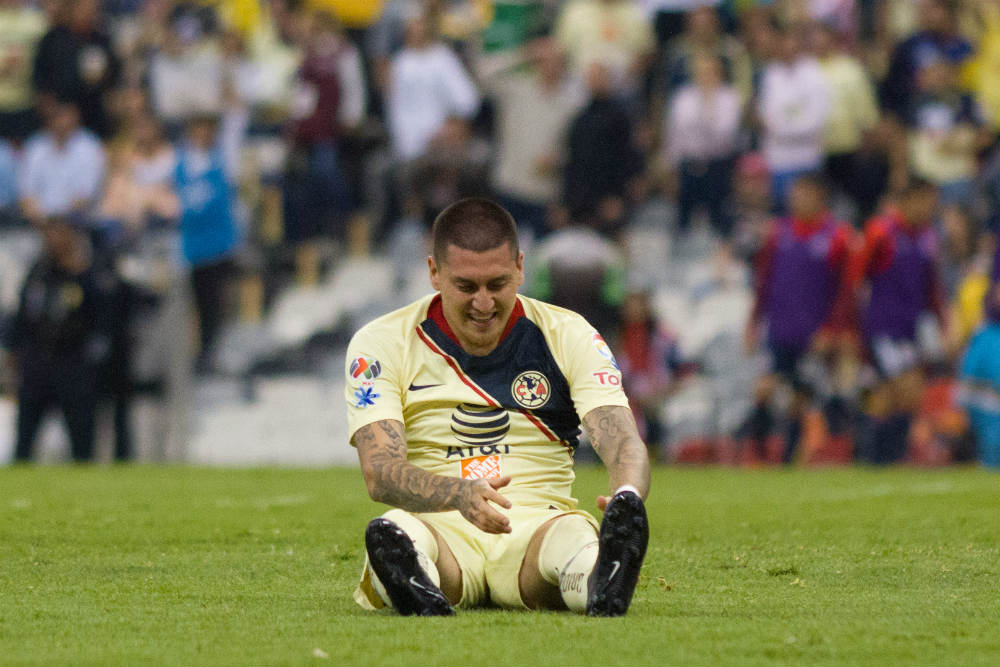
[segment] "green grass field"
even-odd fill
[[[621,619],[591,619],[564,613],[466,611],[451,619],[418,619],[362,612],[349,598],[361,565],[361,537],[366,522],[381,510],[366,498],[358,470],[227,470],[174,467],[19,467],[0,469],[0,665],[858,665],[1000,665],[1000,476],[976,469],[924,470],[805,470],[656,469],[649,509],[653,534],[630,615]],[[581,468],[575,492],[588,510],[605,483],[602,469]]]

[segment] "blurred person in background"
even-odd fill
[[[961,66],[971,58],[974,52],[972,44],[957,30],[956,9],[959,3],[955,0],[918,0],[916,13],[920,24],[918,31],[895,46],[891,55],[889,67],[879,89],[880,103],[885,111],[900,122],[912,116],[914,103],[920,91],[920,76],[927,67],[940,63],[956,66]]]
[[[619,352],[616,356],[622,375],[622,382],[641,436],[648,446],[657,447],[666,443],[664,429],[660,415],[664,401],[675,387],[681,364],[676,337],[658,321],[652,309],[649,292],[644,291],[632,291],[625,297],[621,310],[621,320],[616,348]]]
[[[590,71],[594,62],[603,65],[607,72],[609,93],[626,104],[626,108],[635,117],[643,80],[654,56],[655,38],[651,23],[635,0],[569,0],[563,4],[557,17],[553,34],[568,56],[571,70],[579,77],[591,77]]]
[[[587,85],[590,97],[588,102],[571,121],[567,139],[566,161],[563,170],[562,203],[571,218],[592,226],[603,233],[614,234],[626,223],[630,195],[644,169],[643,157],[634,144],[634,125],[623,105],[615,98],[611,73],[605,65],[599,62],[592,62],[587,70]]]
[[[837,193],[850,199],[851,213],[864,221],[874,212],[887,185],[888,165],[883,152],[878,145],[877,128],[880,118],[873,84],[867,71],[858,58],[846,51],[840,43],[840,36],[831,25],[816,22],[810,31],[813,51],[828,82],[831,95],[829,115],[825,126],[824,147],[824,171]]]
[[[47,22],[43,13],[32,3],[27,0],[0,0],[0,139],[21,142],[38,129],[39,125],[32,74],[36,47],[46,30]]]
[[[106,155],[100,140],[88,129],[80,126],[80,112],[75,102],[60,99],[50,101],[44,129],[29,140],[25,147],[20,175],[21,210],[28,221],[39,222],[53,215],[64,215],[74,212],[88,212],[99,196],[106,169]]]
[[[68,433],[73,461],[89,461],[94,453],[95,419],[100,393],[100,376],[110,357],[115,320],[114,299],[115,279],[94,258],[82,216],[48,216],[39,224],[44,249],[27,274],[22,288],[19,308],[14,320],[8,347],[12,351],[18,373],[18,409],[15,460],[29,461],[38,430],[49,409],[57,407],[61,410]]]
[[[424,153],[408,164],[408,188],[406,192],[407,207],[429,229],[435,218],[448,204],[461,198],[490,195],[489,172],[493,148],[487,141],[475,135],[470,125],[465,119],[453,117],[446,120],[444,125],[427,147]]]
[[[134,120],[130,138],[119,143],[111,153],[107,180],[96,216],[110,237],[108,241],[113,245],[126,244],[139,238],[147,228],[175,220],[179,213],[178,201],[173,189],[174,173],[176,169],[176,153],[172,144],[165,139],[161,125],[151,114]]]
[[[994,244],[995,248],[984,304],[985,322],[972,339],[962,361],[961,374],[960,398],[968,413],[971,425],[976,435],[979,459],[985,466],[1000,467],[1000,352],[1000,262],[1000,244]]]
[[[938,186],[942,204],[958,204],[970,201],[974,191],[978,152],[992,140],[979,107],[971,94],[962,91],[958,84],[956,66],[940,61],[923,67],[918,76],[919,92],[911,103],[911,113],[906,119],[911,169],[914,173]]]
[[[940,244],[934,225],[938,210],[938,192],[934,184],[914,177],[899,197],[898,204],[865,224],[863,244],[852,262],[851,282],[859,288],[862,341],[877,378],[865,401],[865,417],[858,435],[858,456],[864,461],[881,464],[899,461],[906,453],[912,415],[920,399],[924,382],[922,367],[923,357],[918,340],[918,322],[924,313],[933,313],[947,339],[947,327],[943,291],[938,272]]]
[[[827,78],[816,59],[804,52],[804,36],[798,27],[789,27],[782,32],[779,54],[764,69],[757,109],[762,129],[761,146],[771,172],[774,207],[777,212],[782,213],[787,210],[787,196],[790,187],[800,176],[821,169],[823,154],[823,138],[830,112],[831,92]]]
[[[718,59],[721,67],[721,75],[724,82],[735,89],[744,101],[750,98],[753,86],[751,61],[746,48],[741,40],[723,32],[718,8],[710,6],[701,6],[690,10],[684,17],[685,31],[669,44],[665,50],[664,57],[660,65],[661,71],[659,75],[664,79],[663,91],[669,98],[682,86],[693,83],[696,77],[696,62],[699,58],[708,57]]]
[[[565,160],[564,147],[570,121],[586,100],[582,82],[568,75],[564,54],[553,38],[541,38],[526,46],[524,56],[495,74],[479,72],[497,112],[495,145],[497,153],[490,182],[499,200],[520,225],[531,230],[536,240],[548,234],[548,220],[559,193],[561,171]]]
[[[17,177],[18,173],[18,157],[12,145],[4,139],[0,139],[0,227],[20,218],[17,211],[19,202]]]
[[[163,123],[168,137],[175,140],[181,136],[186,122],[193,114],[221,113],[223,106],[224,82],[224,66],[218,32],[217,20],[210,7],[199,7],[186,2],[174,5],[166,17],[162,44],[149,58],[149,102],[154,113]]]
[[[706,208],[711,226],[722,239],[729,239],[732,229],[731,194],[735,162],[739,144],[743,104],[739,91],[723,82],[722,62],[716,56],[700,55],[692,63],[693,81],[680,87],[671,100],[666,123],[664,151],[678,181],[677,224],[680,232],[685,235],[689,229],[692,214],[700,207]]]
[[[234,258],[241,244],[241,234],[235,214],[234,176],[237,165],[226,159],[232,152],[227,150],[222,139],[226,136],[226,128],[220,128],[218,115],[199,115],[189,121],[183,143],[178,147],[175,186],[180,204],[180,230],[183,255],[190,268],[191,282],[199,324],[200,348],[195,370],[208,373],[213,369],[212,356],[217,336],[226,315],[225,291],[236,268]]]
[[[444,126],[446,120],[453,116],[470,119],[476,114],[480,106],[479,94],[475,84],[454,51],[436,38],[433,27],[427,15],[419,14],[407,22],[405,47],[393,57],[386,102],[386,115],[393,151],[398,160],[404,163],[420,156],[427,148],[433,138]]]
[[[357,205],[342,148],[343,136],[360,125],[365,115],[367,93],[360,55],[334,15],[328,11],[316,11],[311,16],[304,59],[298,73],[296,93],[289,130],[291,148],[284,180],[285,239],[288,243],[309,245],[320,237],[341,240],[349,217]],[[299,250],[309,255],[310,250],[304,247]]]
[[[39,108],[44,118],[55,99],[72,100],[80,111],[82,124],[102,139],[110,138],[114,131],[113,120],[109,107],[109,94],[118,87],[121,75],[121,63],[108,35],[103,31],[100,0],[57,0],[54,23],[38,44],[33,70],[33,80],[39,99]]]
[[[395,224],[400,214],[409,219],[420,220],[424,211],[418,198],[408,196],[416,189],[412,179],[414,162],[428,150],[433,140],[444,130],[449,117],[470,121],[480,109],[480,97],[476,85],[453,49],[439,40],[434,31],[431,17],[423,11],[408,18],[405,45],[392,59],[385,101],[385,114],[393,162],[388,175],[388,191],[393,204],[387,207],[385,225]]]
[[[822,353],[829,349],[834,336],[848,329],[851,303],[849,273],[852,239],[850,227],[834,218],[829,209],[827,188],[821,175],[811,174],[799,177],[791,187],[789,215],[775,221],[764,247],[757,256],[754,279],[756,298],[746,332],[746,350],[755,351],[766,324],[766,346],[771,356],[771,373],[762,379],[755,390],[755,406],[748,420],[741,429],[740,438],[748,441],[758,460],[766,460],[766,442],[777,423],[772,406],[778,391],[788,388],[792,395],[787,409],[783,463],[791,463],[796,453],[801,433],[801,418],[814,397],[814,390],[802,372],[802,362],[809,352]]]

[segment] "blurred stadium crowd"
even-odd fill
[[[92,458],[96,432],[114,437],[113,457],[132,457],[135,401],[166,406],[161,427],[228,402],[260,407],[267,377],[339,377],[344,341],[364,321],[426,291],[426,232],[437,211],[461,196],[494,196],[515,215],[528,259],[526,293],[578,310],[603,332],[616,354],[643,433],[663,462],[792,463],[1000,461],[1000,298],[996,239],[1000,187],[1000,0],[0,0],[0,380],[17,459],[29,459],[48,408],[62,408],[74,459]],[[335,390],[301,416],[288,405],[271,441],[310,438],[307,423],[340,410]],[[237,410],[209,429],[217,439],[234,438],[251,413]],[[113,415],[110,431],[95,427],[103,411]]]

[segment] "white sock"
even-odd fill
[[[390,520],[402,529],[413,542],[419,565],[436,586],[440,586],[440,575],[435,564],[438,554],[437,540],[424,523],[412,515],[400,509],[393,509],[383,515],[383,518]],[[368,571],[373,589],[387,607],[392,605],[382,583],[378,578],[374,570],[369,567]]]
[[[554,585],[558,585],[564,602],[571,611],[581,613],[585,612],[588,594],[587,581],[596,563],[599,545],[596,532],[592,524],[579,515],[564,515],[552,524],[544,537],[539,553],[539,569],[543,579]]]

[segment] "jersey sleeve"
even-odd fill
[[[580,419],[595,408],[606,406],[628,406],[628,400],[623,390],[621,371],[610,348],[602,336],[583,318],[571,320],[563,329],[561,355],[575,410]]]
[[[345,397],[347,405],[348,435],[350,440],[358,429],[374,422],[390,419],[403,422],[402,393],[400,386],[402,356],[397,343],[393,345],[390,336],[369,326],[358,331],[349,344],[345,362]]]

